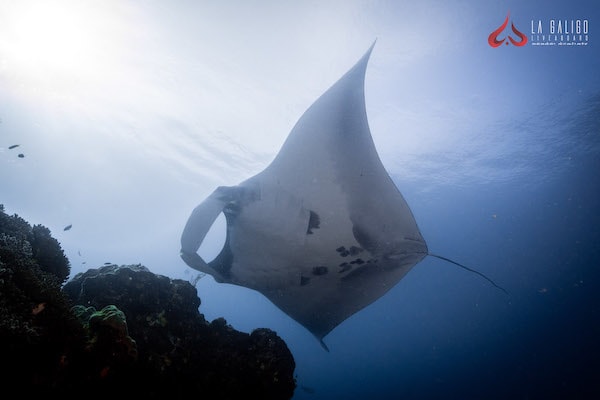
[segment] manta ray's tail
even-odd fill
[[[448,258],[434,254],[430,253],[428,253],[428,255],[454,264],[468,271],[476,274],[482,277],[489,282],[495,287],[501,290],[506,294],[509,295],[509,293],[502,287],[497,284],[491,279],[482,273],[459,263]]]

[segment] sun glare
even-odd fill
[[[102,71],[106,62],[103,46],[110,32],[101,24],[108,19],[101,10],[92,8],[93,3],[86,1],[24,1],[12,3],[1,11],[5,14],[2,22],[5,27],[0,27],[3,37],[0,42],[0,58],[5,68],[22,78],[41,80],[52,80],[55,84],[62,80],[67,80],[87,75],[92,71]]]

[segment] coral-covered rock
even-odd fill
[[[79,274],[66,284],[63,290],[80,306],[100,308],[113,304],[126,315],[129,334],[137,344],[138,364],[143,365],[143,383],[150,393],[172,396],[176,393],[184,394],[190,391],[210,392],[217,398],[245,398],[249,396],[266,399],[286,399],[292,397],[295,386],[293,375],[295,364],[292,356],[284,342],[270,329],[259,329],[249,334],[236,331],[221,318],[208,323],[198,311],[200,303],[195,287],[188,282],[154,274],[141,265],[122,266],[110,265]],[[128,371],[129,380],[133,380],[132,371]]]
[[[127,367],[132,365],[137,360],[137,349],[136,342],[129,336],[125,314],[114,305],[109,305],[97,311],[92,307],[88,307],[77,305],[72,308],[74,313],[82,323],[87,332],[88,340],[88,344],[87,349],[91,357],[96,360],[96,371],[102,375],[106,375],[111,372],[111,369]]]
[[[33,227],[17,215],[7,216],[0,204],[0,351],[5,372],[1,375],[4,392],[17,391],[21,396],[54,394],[66,397],[112,397],[116,394],[150,399],[168,397],[172,399],[188,397],[191,392],[205,398],[232,399],[244,398],[291,399],[295,388],[294,360],[285,343],[270,329],[259,329],[249,334],[236,331],[221,318],[208,323],[198,309],[200,302],[196,289],[191,283],[154,274],[141,265],[123,266],[109,265],[80,274],[61,287],[69,271],[69,265],[59,244],[50,236],[50,231],[40,225]]]
[[[85,332],[70,310],[71,304],[61,291],[61,284],[64,279],[64,269],[68,264],[63,263],[63,253],[59,246],[51,240],[37,240],[45,235],[46,229],[36,228],[37,233],[44,232],[36,239],[33,228],[24,220],[17,215],[9,216],[4,213],[4,209],[0,204],[0,353],[2,357],[3,371],[2,376],[3,390],[17,389],[20,394],[42,392],[64,386],[69,379],[70,371],[69,364],[83,348],[85,341]],[[49,260],[59,260],[60,268],[53,268],[58,265]],[[41,260],[37,258],[40,254],[45,254]]]

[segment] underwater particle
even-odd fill
[[[19,153],[18,156],[19,158],[23,158],[26,156],[22,153]]]
[[[12,145],[7,148],[9,149],[13,149],[20,146],[19,144],[14,144],[16,145]]]
[[[66,231],[70,230],[72,228],[72,224],[68,224],[70,225],[65,226],[63,230]]]

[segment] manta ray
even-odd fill
[[[243,286],[260,292],[284,312],[311,332],[327,350],[323,338],[346,319],[383,296],[426,256],[430,255],[444,259],[480,275],[497,287],[489,278],[449,259],[431,254],[406,201],[386,171],[377,153],[368,124],[364,93],[364,77],[374,42],[362,58],[308,108],[292,129],[277,155],[263,171],[232,187],[220,186],[192,211],[181,236],[181,257],[189,267],[213,276],[215,281]],[[221,213],[226,217],[226,238],[223,248],[214,260],[206,262],[197,252],[212,224]]]

